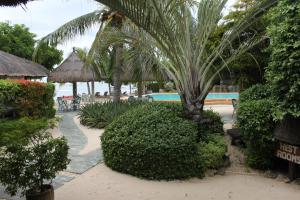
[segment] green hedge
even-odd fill
[[[263,169],[268,169],[273,168],[274,164],[275,156],[274,158],[275,144],[274,133],[275,124],[273,120],[272,111],[274,108],[274,102],[269,99],[262,99],[264,100],[248,101],[244,102],[240,104],[237,115],[238,125],[242,132],[243,137],[246,144],[246,161],[249,166],[254,168]]]
[[[216,164],[214,159],[218,160],[221,151],[210,150],[206,151],[205,145],[210,145],[215,146],[216,143],[210,144],[209,140],[201,143],[197,143],[197,135],[198,127],[194,122],[187,120],[181,117],[183,107],[179,104],[169,103],[152,103],[150,104],[142,105],[125,113],[114,120],[111,124],[107,126],[105,132],[101,137],[104,160],[107,166],[118,171],[149,179],[181,179],[191,177],[201,177],[206,168],[217,168],[219,163]],[[202,153],[217,156],[205,164],[204,160],[209,156],[201,155]]]
[[[17,116],[21,117],[25,117],[42,118],[40,117],[50,118],[54,117],[55,113],[54,105],[54,101],[53,97],[55,88],[53,84],[48,84],[23,80],[0,80],[0,108],[1,115],[5,107],[13,107]]]
[[[221,117],[218,113],[216,113],[211,110],[206,110],[208,111],[203,112],[203,118],[208,119],[208,122],[203,124],[202,125],[198,127],[199,132],[200,136],[199,134],[200,141],[202,139],[206,140],[205,139],[211,135],[216,135],[225,133],[224,132],[223,127],[223,123]]]
[[[43,119],[36,119],[34,120],[26,117],[15,120],[0,120],[0,147],[8,144],[17,143],[25,144],[29,141],[26,140],[32,135],[35,134],[40,130],[45,128],[49,125],[48,124],[47,120]]]
[[[270,98],[272,94],[271,93],[271,88],[270,86],[266,84],[266,85],[257,84],[249,88],[241,93],[239,99],[240,103],[247,102],[245,101],[259,100],[267,98]]]
[[[81,108],[79,112],[80,123],[91,128],[103,128],[107,125],[112,122],[114,118],[120,115],[128,110],[141,104],[143,104],[143,102],[137,102],[139,101],[134,102],[122,101],[117,103],[113,102],[98,103],[88,104]]]

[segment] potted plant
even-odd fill
[[[69,148],[64,137],[54,139],[50,134],[43,131],[29,136],[27,145],[21,144],[16,142],[0,148],[0,182],[6,187],[6,191],[13,196],[20,191],[22,195],[26,195],[26,200],[54,200],[54,191],[51,182],[55,177],[57,172],[61,171],[67,168],[67,166],[70,161],[68,158],[68,150]]]

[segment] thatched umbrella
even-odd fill
[[[2,51],[0,49],[0,78],[36,78],[47,77],[49,72],[46,68],[41,65],[25,59],[13,55]]]
[[[49,74],[48,81],[50,81],[60,83],[66,83],[68,82],[73,83],[73,97],[77,96],[77,82],[88,82],[93,81],[91,82],[104,80],[105,78],[97,76],[91,68],[86,68],[84,62],[80,59],[75,50],[73,50],[73,51],[67,59],[60,65]]]
[[[1,0],[0,2],[0,6],[17,6],[23,4],[25,5],[27,2],[32,1],[34,0]]]

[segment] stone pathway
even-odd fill
[[[102,153],[100,147],[100,143],[98,148],[85,154],[81,154],[80,151],[84,149],[88,143],[88,139],[84,133],[79,129],[77,125],[74,121],[74,117],[78,114],[75,112],[68,112],[66,113],[59,113],[63,117],[61,122],[59,124],[59,129],[62,135],[66,137],[69,147],[70,147],[69,152],[69,157],[71,161],[66,170],[62,172],[54,179],[52,183],[55,189],[59,188],[67,182],[72,180],[96,165],[102,160]],[[14,197],[10,197],[9,195],[4,192],[4,188],[0,185],[0,200],[4,199],[11,200],[21,200],[26,199],[18,195]]]

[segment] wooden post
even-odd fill
[[[291,181],[295,180],[296,176],[296,164],[292,162],[289,162],[289,168],[288,177],[290,181]]]
[[[73,98],[76,98],[77,96],[77,83],[75,82],[73,82]]]
[[[93,80],[91,83],[91,92],[92,102],[94,102],[95,92],[95,84]]]

